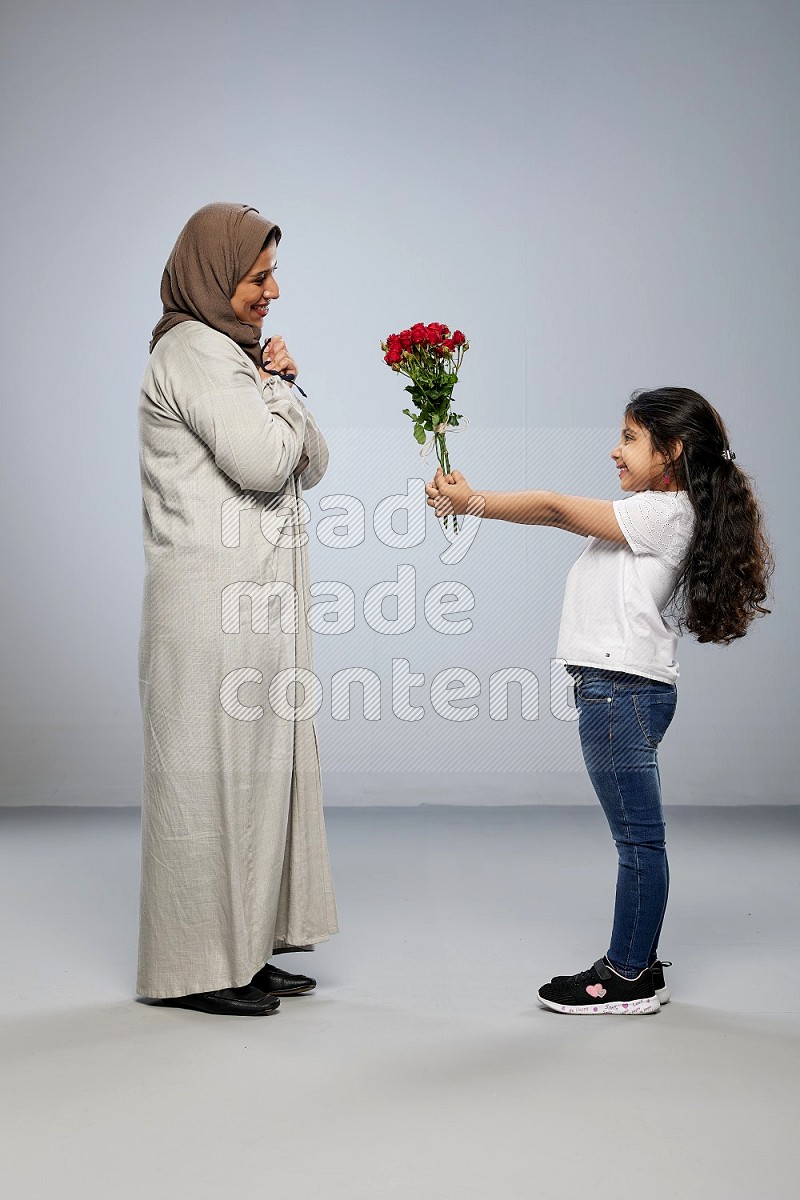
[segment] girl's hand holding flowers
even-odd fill
[[[483,507],[483,497],[473,492],[470,486],[459,470],[453,470],[446,474],[439,466],[433,480],[424,487],[428,498],[426,502],[429,506],[434,507],[437,519],[452,513],[458,515],[480,513]]]

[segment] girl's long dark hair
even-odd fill
[[[654,450],[665,456],[679,488],[686,490],[696,516],[695,527],[671,601],[679,633],[685,628],[700,641],[727,644],[745,635],[753,618],[772,611],[762,606],[775,562],[764,532],[762,515],[748,475],[735,463],[722,455],[730,449],[726,428],[716,409],[697,392],[683,388],[663,388],[633,393],[624,413],[649,432]],[[674,458],[677,438],[684,444],[681,452]]]

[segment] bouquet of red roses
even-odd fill
[[[418,322],[409,329],[390,335],[381,344],[385,361],[393,371],[405,375],[411,382],[405,389],[410,395],[417,411],[403,410],[414,422],[414,437],[422,446],[420,454],[424,459],[434,444],[439,462],[444,472],[449,474],[450,466],[445,437],[447,432],[469,425],[468,419],[450,410],[453,392],[464,353],[469,349],[469,343],[460,329],[451,333],[446,325],[439,323],[423,324]],[[453,513],[454,531],[458,532],[457,517]],[[463,418],[463,426],[458,425]]]

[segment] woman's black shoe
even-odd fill
[[[251,985],[246,985],[241,987],[222,989],[215,991],[162,999],[157,1002],[162,1005],[187,1008],[212,1014],[231,1015],[267,1015],[276,1011],[281,1003],[278,999]]]
[[[298,974],[291,974],[268,963],[252,978],[251,985],[274,996],[290,996],[302,994],[313,990],[316,986],[316,980],[307,976]]]

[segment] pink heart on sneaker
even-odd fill
[[[595,998],[603,998],[606,994],[606,990],[600,983],[592,985],[588,985],[586,988],[587,993]]]

